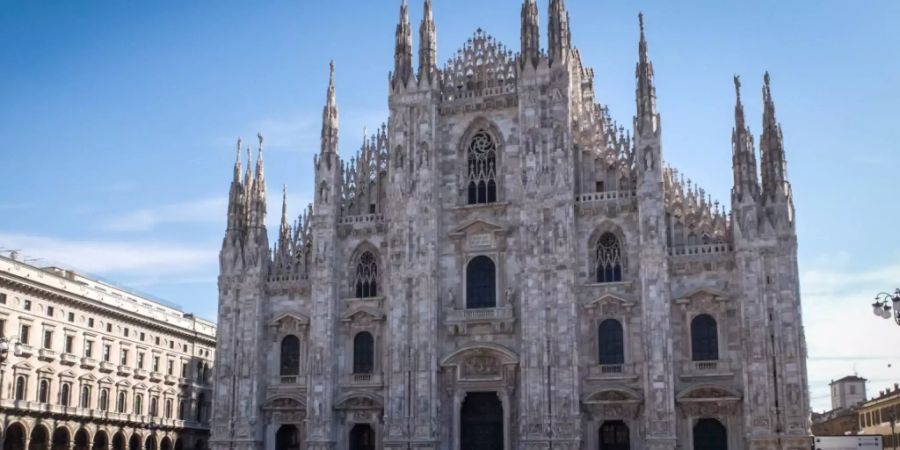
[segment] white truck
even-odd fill
[[[812,450],[883,450],[882,435],[848,435],[846,436],[814,436],[813,441],[814,445]]]

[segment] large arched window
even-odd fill
[[[109,410],[109,390],[105,388],[100,390],[99,405],[99,409],[105,411]]]
[[[374,339],[371,333],[367,332],[360,332],[354,337],[353,348],[353,373],[357,374],[372,373],[374,369]]]
[[[70,383],[62,383],[60,387],[60,398],[59,403],[63,406],[69,406],[70,404],[71,387]]]
[[[702,314],[695,317],[691,322],[691,335],[692,357],[692,361],[714,361],[719,359],[718,350],[717,324],[714,318],[707,314]]]
[[[126,394],[123,392],[119,392],[117,402],[117,412],[121,413],[125,413]]]
[[[489,258],[485,256],[477,256],[468,263],[466,270],[466,308],[470,309],[485,308],[492,308],[496,307],[496,270],[494,262]]]
[[[134,404],[133,413],[138,415],[142,415],[143,413],[143,408],[142,401],[143,397],[142,394],[135,394],[134,399]]]
[[[166,399],[165,402],[164,413],[164,417],[167,419],[171,419],[172,417],[173,403],[172,399]]]
[[[91,401],[91,390],[90,386],[83,386],[81,392],[80,407],[85,408],[89,408]]]
[[[606,319],[598,326],[598,343],[599,355],[598,359],[600,365],[618,365],[624,363],[624,349],[623,328],[620,322],[614,319]]]
[[[373,253],[369,251],[364,251],[357,260],[354,282],[355,298],[362,298],[377,297],[377,280],[378,272],[377,261]]]
[[[612,232],[605,232],[600,237],[597,242],[594,259],[595,265],[596,281],[599,283],[605,283],[622,281],[623,263],[621,246],[618,238]]]
[[[25,400],[26,394],[26,380],[25,376],[17,376],[15,384],[15,400]]]
[[[468,204],[477,204],[492,203],[497,201],[496,164],[497,147],[491,135],[484,130],[480,130],[472,137],[467,149],[467,172],[466,176]]]
[[[45,379],[42,379],[39,384],[38,401],[42,403],[47,403],[49,395],[49,380]]]
[[[281,349],[281,365],[280,374],[283,376],[293,376],[299,374],[300,354],[300,343],[299,338],[293,335],[288,335],[282,340]]]

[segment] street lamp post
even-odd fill
[[[895,289],[893,294],[882,292],[876,295],[875,301],[872,305],[873,309],[873,313],[877,316],[887,319],[893,318],[896,324],[900,326],[900,289]]]

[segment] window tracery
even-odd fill
[[[599,283],[622,282],[623,262],[622,252],[619,240],[612,232],[605,232],[599,237],[595,250],[595,265],[596,281]]]
[[[357,261],[353,287],[356,298],[365,298],[376,297],[378,294],[378,268],[377,259],[371,251],[365,251],[360,256]]]
[[[479,130],[472,138],[467,149],[467,171],[466,175],[468,204],[480,204],[497,202],[496,161],[496,155],[497,149],[496,144],[490,134],[483,130]]]

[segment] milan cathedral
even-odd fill
[[[563,0],[549,1],[546,50],[541,48],[537,1],[525,0],[521,8],[521,45],[515,53],[479,29],[442,68],[437,62],[436,27],[430,0],[426,0],[418,35],[418,56],[414,67],[413,31],[405,0],[401,6],[388,92],[390,115],[351,158],[340,158],[338,112],[333,63],[322,117],[321,148],[314,160],[315,200],[296,221],[289,221],[283,205],[280,226],[271,239],[266,228],[267,196],[261,136],[256,161],[243,163],[239,141],[220,261],[218,335],[211,447],[215,450],[399,450],[752,449],[756,450],[809,449],[809,416],[805,340],[801,317],[794,207],[769,76],[763,78],[759,164],[737,77],[731,149],[734,179],[729,210],[666,163],[652,67],[641,16],[636,69],[636,114],[627,132],[595,98],[593,74],[572,44],[571,22]]]

